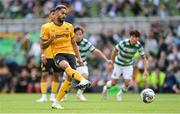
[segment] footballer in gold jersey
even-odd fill
[[[56,66],[54,61],[53,58],[53,54],[51,49],[51,45],[48,46],[48,47],[44,49],[42,45],[41,48],[42,52],[41,57],[41,65],[42,71],[40,87],[41,87],[41,94],[42,92],[41,98],[36,101],[39,102],[46,102],[48,100],[47,97],[47,85],[48,87],[47,79],[50,74],[51,73],[52,73],[52,77],[51,90],[51,94],[49,100],[53,102],[54,100],[55,102],[55,95],[57,91],[57,89],[59,85],[59,75],[60,75],[58,67]],[[43,26],[47,26],[48,24],[49,23],[53,21],[55,17],[55,9],[51,9],[53,10],[50,10],[49,17],[49,22],[48,22],[44,24],[43,25]],[[41,31],[41,36],[43,35]]]
[[[64,96],[67,92],[71,86],[71,80],[74,79],[81,82],[78,85],[78,87],[83,88],[91,85],[91,83],[83,77],[82,76],[79,72],[75,70],[76,68],[76,58],[78,59],[78,63],[83,66],[83,62],[80,56],[77,45],[74,39],[74,26],[69,23],[64,21],[66,17],[67,13],[67,9],[66,6],[62,5],[59,5],[55,8],[56,12],[55,10],[56,15],[54,21],[49,23],[46,25],[42,25],[41,30],[42,35],[41,38],[43,42],[43,47],[48,47],[50,44],[54,58],[54,60],[56,64],[59,68],[59,71],[65,72],[67,75],[67,76],[64,82],[62,83],[61,88],[60,88],[56,97],[56,101],[52,104],[52,108],[55,109],[63,109],[63,107],[59,103]]]

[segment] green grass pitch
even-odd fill
[[[59,114],[63,113],[80,114],[111,114],[120,113],[122,114],[127,113],[146,114],[150,113],[157,114],[174,114],[172,113],[180,114],[180,95],[174,94],[156,94],[156,98],[155,98],[154,102],[150,103],[151,104],[146,104],[141,101],[139,94],[135,94],[127,93],[128,94],[124,94],[123,101],[119,102],[116,101],[115,96],[116,95],[109,95],[108,99],[107,100],[103,100],[102,101],[101,94],[85,94],[88,100],[87,102],[81,102],[77,99],[75,94],[69,94],[68,97],[68,101],[62,103],[62,106],[66,109],[62,110],[59,110],[51,109],[51,102],[43,103],[39,103],[35,102],[40,96],[40,94],[0,94],[0,113],[15,113],[20,114],[24,113],[28,114],[32,113],[43,114]]]

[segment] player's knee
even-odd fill
[[[66,79],[66,81],[67,79],[70,83],[72,80],[71,76],[68,76],[67,74]]]
[[[44,72],[43,71],[42,76],[41,78],[42,82],[46,82],[47,80],[47,78],[49,74],[48,72]]]
[[[54,73],[53,77],[53,81],[58,82],[59,82],[59,73]]]
[[[112,83],[112,86],[115,86],[116,84],[117,83]]]
[[[59,65],[61,68],[65,70],[68,66],[69,68],[69,63],[66,61],[64,60],[60,62]]]
[[[86,80],[88,78],[88,74],[87,73],[83,73],[82,75]]]
[[[127,88],[129,86],[130,80],[125,80],[124,83]]]
[[[115,86],[117,84],[117,80],[112,80],[111,84],[112,82],[112,86]]]

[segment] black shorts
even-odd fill
[[[71,54],[68,54],[61,53],[57,54],[54,58],[55,64],[58,65],[62,60],[66,60],[69,64],[71,67],[71,68],[76,69],[76,59],[75,55]],[[62,68],[61,71],[64,71]]]
[[[50,72],[48,73],[53,72],[60,72],[59,68],[55,65],[55,63],[53,59],[47,59],[47,63],[45,64],[41,63],[41,66],[42,72]]]

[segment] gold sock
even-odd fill
[[[47,92],[47,84],[48,86],[47,82],[41,82],[40,87],[41,85],[41,92],[42,94],[46,94]]]
[[[85,78],[83,77],[82,76],[79,72],[75,70],[70,67],[67,67],[65,70],[65,71],[67,75],[72,77],[73,78],[78,81],[80,81]]]
[[[56,93],[57,91],[57,87],[58,89],[59,83],[54,81],[53,81],[51,85],[51,93]]]
[[[56,99],[59,103],[61,100],[69,90],[71,86],[71,82],[67,80],[65,80],[62,84],[60,89],[59,90],[57,95],[56,98]]]

